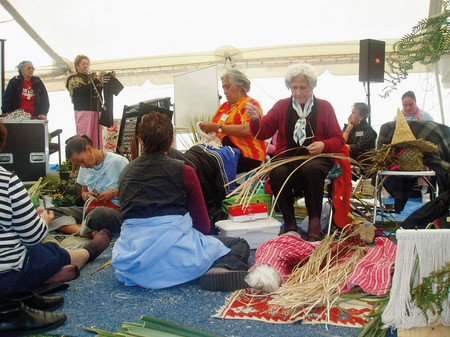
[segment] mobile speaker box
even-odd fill
[[[385,53],[385,42],[371,39],[367,39],[365,40],[360,40],[359,70],[359,82],[384,82]]]
[[[49,170],[49,154],[48,131],[48,120],[23,120],[3,119],[2,121],[7,130],[7,136],[6,143],[0,153],[0,165],[7,170],[15,173],[23,183],[32,183],[36,181],[47,174]]]

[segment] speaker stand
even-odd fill
[[[371,109],[370,100],[370,83],[368,80],[367,82],[363,82],[363,85],[365,89],[366,93],[366,103]],[[368,122],[370,126],[371,124],[371,112],[368,117]],[[367,90],[366,87],[366,83],[367,85]]]

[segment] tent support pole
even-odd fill
[[[0,72],[1,94],[0,96],[3,101],[3,96],[5,88],[5,41],[7,40],[1,39],[0,40]]]
[[[438,63],[433,63],[433,70],[435,78],[436,84],[436,89],[437,89],[439,105],[441,117],[441,123],[445,125],[444,111],[443,106],[441,89],[441,85],[439,79],[439,70],[437,64]]]
[[[66,71],[71,69],[70,65],[51,48],[33,29],[28,23],[7,0],[0,0],[0,3],[4,8],[13,18],[25,31],[53,60],[61,69],[61,74],[66,74]]]

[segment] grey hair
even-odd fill
[[[22,76],[22,72],[21,72],[23,68],[24,68],[26,63],[30,62],[31,64],[31,61],[30,61],[24,60],[26,61],[21,61],[17,66],[17,68],[20,76],[21,74]]]
[[[230,70],[229,69],[226,73],[221,76],[221,78],[222,82],[224,79],[228,77],[231,83],[236,85],[242,87],[246,94],[250,91],[250,87],[251,83],[247,76],[238,70],[234,69]]]
[[[357,102],[353,104],[353,108],[355,108],[359,110],[359,115],[365,118],[366,119],[370,114],[370,107],[366,104],[361,102]]]
[[[300,75],[304,75],[308,81],[311,88],[313,89],[316,87],[317,83],[317,77],[316,73],[314,69],[311,65],[304,63],[302,64],[293,64],[289,66],[285,77],[285,83],[287,88],[291,90],[291,86],[292,80],[293,78]]]

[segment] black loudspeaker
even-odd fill
[[[36,181],[47,174],[49,170],[48,126],[48,120],[23,120],[3,119],[3,123],[7,130],[7,136],[6,143],[0,153],[0,165],[7,170],[13,172],[25,183],[32,183]]]
[[[359,82],[384,82],[384,75],[385,53],[385,42],[371,39],[364,40],[360,40],[359,70]]]

